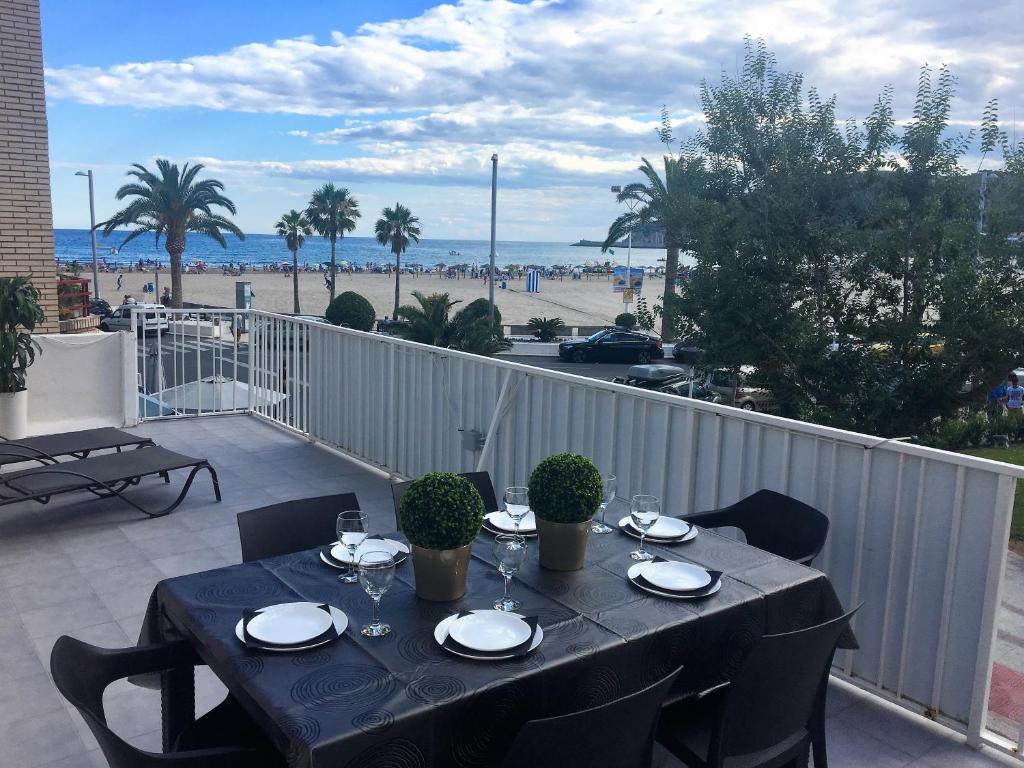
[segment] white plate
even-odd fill
[[[525,642],[530,636],[530,627],[523,619],[506,612],[494,610],[482,610],[458,619],[451,624],[448,631],[452,638],[460,644],[472,650],[491,652],[498,652],[514,648]]]
[[[659,518],[652,530],[658,528],[658,524],[665,520],[672,520],[676,523],[680,523],[687,528],[685,534],[680,534],[669,536],[657,536],[649,533],[645,536],[647,540],[658,543],[669,543],[676,544],[690,541],[697,537],[698,533],[697,527],[673,518]],[[631,516],[622,517],[618,522],[619,528],[625,533],[636,538],[640,538],[640,531],[634,526]]]
[[[435,641],[442,646],[449,634],[449,628],[457,618],[457,614],[453,614],[440,621],[436,626],[434,632]],[[464,652],[446,648],[445,650],[458,656],[469,659],[483,661],[501,661],[512,657],[511,653],[506,656],[477,656],[468,650]],[[543,640],[543,628],[538,623],[530,650],[536,649]],[[520,619],[525,619],[522,615],[514,613],[505,614]],[[489,608],[479,611],[473,613],[484,612],[489,612]]]
[[[515,522],[504,511],[490,512],[485,516],[493,527],[506,532],[511,533],[515,533]],[[531,510],[522,520],[519,527],[520,533],[531,533],[536,531],[536,521],[534,513]]]
[[[640,572],[646,580],[655,586],[670,591],[678,592],[700,590],[710,585],[712,578],[710,573],[704,569],[690,563],[678,562],[644,563]]]
[[[278,645],[302,645],[316,638],[332,626],[334,616],[320,609],[316,603],[298,602],[271,606],[260,611],[249,622],[246,628],[250,636],[260,642]]]
[[[718,592],[722,586],[721,578],[705,592],[691,593],[677,593],[663,590],[634,581],[632,583],[639,588],[649,593],[668,598],[684,600],[693,600],[706,598]],[[635,579],[641,572],[646,563],[637,563],[629,568],[626,575],[631,579]]]
[[[683,520],[671,517],[659,517],[654,524],[649,530],[646,535],[653,538],[674,539],[682,537],[689,533],[691,526]],[[640,530],[635,524],[630,516],[627,524],[639,534]]]
[[[355,560],[350,559],[348,548],[338,542],[334,543],[330,551],[332,557],[341,562],[348,563],[358,563],[359,558],[365,553],[373,551],[386,551],[394,558],[400,553],[409,554],[409,548],[404,543],[389,539],[366,539],[356,548]]]

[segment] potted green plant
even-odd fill
[[[593,462],[584,456],[570,453],[563,453],[550,456],[541,461],[533,471],[528,482],[530,507],[536,517],[540,551],[540,564],[546,568],[562,571],[577,570],[583,567],[591,519],[599,507],[602,500],[603,487],[601,474]]]
[[[411,545],[417,596],[434,601],[452,601],[464,596],[472,542],[480,530],[485,510],[481,495],[468,480],[458,474],[443,472],[431,472],[412,482],[403,496],[399,508],[399,516],[401,527]]]
[[[40,350],[38,343],[32,338],[31,333],[44,318],[39,302],[39,293],[27,277],[0,277],[0,436],[7,439],[18,439],[25,436],[27,429],[27,393],[25,379],[27,370]]]

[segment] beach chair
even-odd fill
[[[87,491],[101,498],[116,496],[149,517],[159,517],[170,513],[184,500],[197,473],[204,468],[209,471],[217,501],[222,500],[216,472],[206,459],[198,459],[179,454],[158,446],[150,446],[130,451],[100,455],[7,473],[0,475],[0,507],[22,501],[36,501],[45,505],[53,496],[76,491]],[[158,511],[151,511],[131,499],[124,491],[131,486],[139,484],[143,477],[158,475],[170,484],[169,472],[189,468],[189,473],[179,494],[172,504]]]
[[[0,436],[0,466],[10,464],[34,461],[44,465],[58,464],[58,457],[86,458],[94,451],[114,449],[119,452],[126,448],[136,448],[155,445],[151,438],[110,427],[36,436],[15,440],[8,440]]]

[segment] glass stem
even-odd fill
[[[507,574],[503,574],[504,578],[504,600],[507,602],[509,599],[509,589],[511,580],[511,576]]]
[[[380,597],[372,599],[373,607],[373,615],[372,624],[377,627],[380,623],[379,609],[380,607]]]
[[[607,504],[601,504],[600,506],[601,512],[601,516],[600,521],[602,525],[606,524],[606,516]]]
[[[640,543],[639,551],[641,554],[645,554],[644,546],[645,536],[645,531],[641,530]]]

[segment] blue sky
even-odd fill
[[[864,117],[881,87],[893,83],[901,116],[911,107],[918,66],[948,62],[961,78],[956,117],[965,129],[976,122],[986,99],[999,95],[1005,114],[1024,109],[1024,85],[1011,0],[995,0],[981,9],[950,0],[917,0],[896,4],[874,0],[630,0],[534,0],[530,2],[467,0],[456,3],[338,1],[142,3],[113,0],[42,0],[55,226],[87,225],[86,185],[73,171],[91,166],[96,174],[98,216],[108,215],[128,164],[161,157],[204,162],[239,206],[237,221],[247,232],[269,232],[281,212],[303,206],[313,188],[328,179],[353,190],[365,214],[356,235],[369,234],[379,209],[400,200],[422,217],[425,237],[487,238],[489,225],[489,156],[500,154],[499,238],[565,241],[601,236],[618,210],[607,187],[632,180],[640,155],[657,156],[656,116],[665,103],[683,134],[700,124],[697,90],[701,78],[736,68],[745,34],[764,38],[785,68],[800,70],[824,93],[838,93],[840,117]]]

